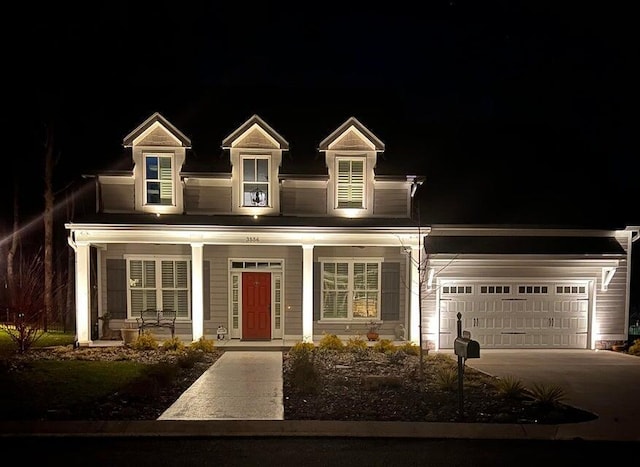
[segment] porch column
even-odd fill
[[[90,244],[87,242],[77,242],[75,245],[75,289],[76,311],[76,331],[78,344],[86,346],[90,345],[91,339],[90,306]]]
[[[304,244],[306,245],[302,245],[303,251],[303,263],[302,318],[302,332],[303,342],[313,343],[313,296],[314,292],[313,287],[314,283],[313,278],[313,251],[314,245]]]
[[[192,281],[191,300],[192,322],[192,327],[193,341],[196,341],[203,336],[204,320],[203,308],[204,304],[203,295],[204,291],[203,284],[203,243],[191,243],[192,255]]]
[[[421,331],[420,314],[420,295],[419,291],[420,287],[420,246],[415,246],[411,248],[411,270],[410,317],[409,322],[410,326],[409,333],[409,338],[411,342],[417,345],[420,345],[420,335]]]

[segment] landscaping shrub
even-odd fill
[[[331,334],[323,333],[323,337],[321,339],[318,344],[318,348],[322,350],[333,350],[340,351],[344,350],[345,345],[339,337],[335,334]]]
[[[178,366],[186,369],[195,367],[195,363],[204,360],[204,352],[201,350],[189,348],[189,349],[178,357],[177,362]]]
[[[452,391],[457,389],[458,377],[458,372],[455,367],[447,366],[438,367],[435,371],[435,377],[436,383],[440,389],[447,391]]]
[[[314,343],[304,342],[298,342],[293,345],[289,351],[289,356],[293,358],[297,358],[299,357],[306,358],[308,354],[310,354],[314,351],[315,347]]]
[[[420,356],[420,347],[414,343],[412,342],[405,342],[404,344],[397,346],[397,350],[401,351],[408,355]]]
[[[202,335],[198,340],[190,344],[189,348],[193,350],[200,350],[206,353],[214,352],[214,341],[207,339]]]
[[[640,339],[636,339],[630,347],[629,345],[628,352],[629,354],[637,356],[640,356]]]
[[[556,385],[534,384],[530,391],[535,400],[540,404],[546,406],[556,406],[565,399],[565,391],[561,387]]]
[[[390,353],[396,350],[396,348],[392,341],[389,339],[381,339],[377,341],[376,342],[373,347],[374,351],[382,353]]]
[[[525,388],[521,381],[512,376],[507,376],[503,378],[500,378],[496,381],[495,386],[499,393],[499,394],[508,399],[517,399],[522,397],[525,392]]]
[[[151,332],[147,331],[143,331],[135,340],[131,345],[133,349],[140,350],[154,350],[158,349],[159,345],[157,340]]]
[[[170,363],[166,362],[160,362],[155,364],[151,365],[146,369],[145,374],[150,377],[155,379],[161,387],[166,386],[172,383],[175,379],[177,375],[178,370],[176,366]]]
[[[185,345],[178,337],[174,337],[170,339],[163,342],[162,347],[161,345],[162,350],[169,351],[181,351],[185,349]]]
[[[354,337],[350,337],[345,344],[345,350],[352,352],[358,352],[367,351],[368,347],[367,345],[367,341],[360,336],[356,336]]]
[[[298,392],[302,394],[311,394],[317,392],[317,386],[319,381],[319,377],[314,365],[315,347],[313,343],[304,343],[300,342],[293,345],[289,352],[291,368],[291,380],[293,388]]]

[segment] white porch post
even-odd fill
[[[192,327],[193,341],[196,341],[203,336],[204,322],[204,312],[203,308],[204,304],[203,295],[204,291],[203,284],[203,243],[191,243],[192,255],[192,286],[191,295]]]
[[[313,343],[313,339],[313,281],[313,251],[314,245],[304,244],[306,245],[302,245],[303,251],[303,274],[302,309],[302,330],[303,342]]]
[[[420,295],[419,291],[420,287],[420,246],[415,246],[411,248],[411,269],[410,318],[409,322],[410,324],[409,337],[411,342],[417,345],[420,345],[420,300]]]
[[[75,246],[75,288],[76,310],[76,331],[78,344],[88,346],[91,342],[90,303],[90,245],[86,242],[77,242]]]

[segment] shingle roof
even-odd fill
[[[607,236],[472,236],[434,236],[430,235],[425,238],[425,248],[429,254],[550,254],[585,255],[626,255],[625,251],[616,238]]]

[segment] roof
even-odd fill
[[[289,143],[277,132],[261,118],[255,114],[251,117],[237,129],[223,140],[222,145],[223,148],[230,148],[234,141],[241,135],[255,124],[259,126],[280,144],[280,148],[283,150],[289,150]]]
[[[425,247],[428,254],[519,254],[523,255],[534,254],[600,255],[626,255],[625,251],[616,238],[608,236],[468,236],[436,236],[430,235],[425,238]]]
[[[131,146],[136,138],[139,136],[153,124],[157,122],[164,126],[166,128],[186,147],[191,147],[191,140],[186,136],[158,112],[155,112],[141,124],[123,139],[123,145],[127,147]]]
[[[326,151],[332,143],[350,127],[353,126],[374,144],[376,151],[385,151],[385,144],[379,139],[367,128],[354,117],[350,117],[348,120],[335,130],[319,144],[319,151]]]

